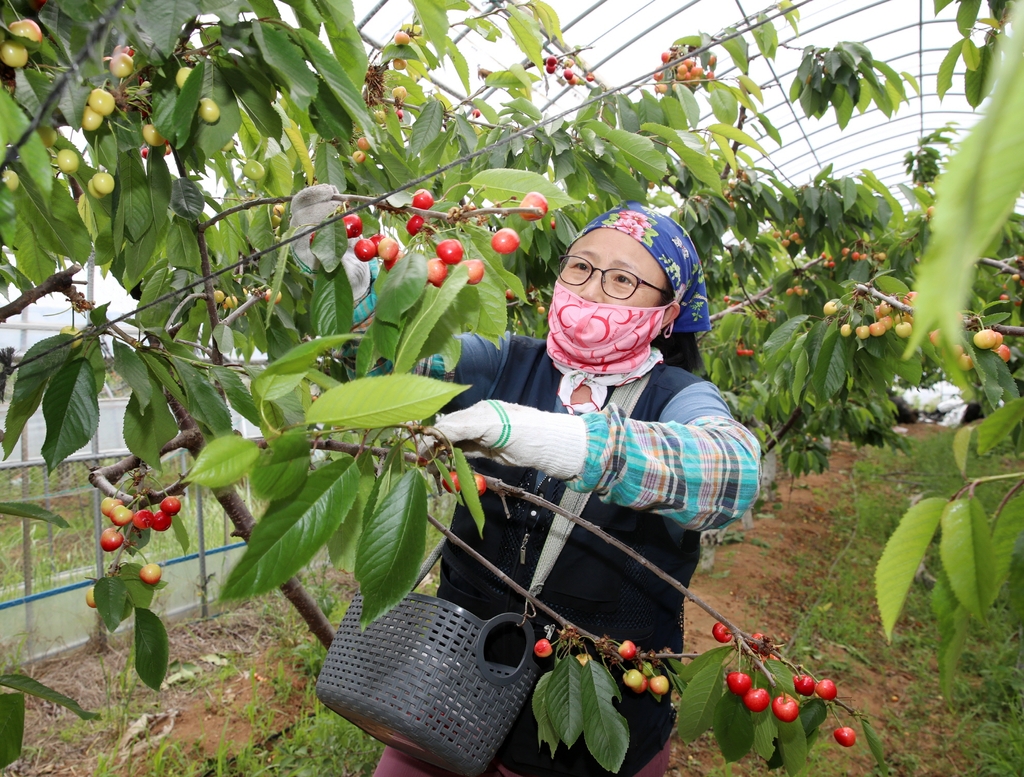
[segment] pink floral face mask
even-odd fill
[[[580,297],[560,284],[556,284],[548,315],[549,331],[547,342],[548,353],[552,359],[573,368],[600,374],[629,373],[641,365],[650,355],[651,345],[659,331],[667,305],[658,307],[637,307],[593,302]]]

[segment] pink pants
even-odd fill
[[[454,773],[416,759],[390,747],[386,747],[375,771],[374,777],[457,777]],[[663,749],[645,766],[634,777],[663,777],[668,768],[671,751],[671,738]],[[479,777],[528,777],[512,771],[495,760],[489,769]]]

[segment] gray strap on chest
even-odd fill
[[[540,593],[575,524],[561,515],[555,514],[530,585],[530,593],[536,596]],[[649,380],[649,373],[639,380],[615,388],[609,402],[618,405],[626,416],[630,416]],[[581,515],[592,493],[574,492],[567,487],[558,506],[565,511],[577,516]]]

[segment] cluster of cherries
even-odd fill
[[[669,91],[669,84],[664,82],[665,76],[674,77],[675,81],[685,85],[692,90],[696,89],[700,83],[714,81],[716,77],[714,69],[717,64],[717,57],[713,54],[708,58],[706,70],[696,59],[690,58],[685,59],[675,68],[674,72],[670,70],[658,71],[654,73],[653,78],[657,83],[654,90],[663,95]],[[661,53],[661,63],[665,65],[678,58],[681,50],[677,47],[673,47],[669,50]]]
[[[561,67],[562,71],[560,76],[568,85],[573,86],[583,81],[589,82],[593,82],[595,77],[590,71],[580,76],[575,70],[576,63],[571,57],[567,57],[561,60],[555,56],[548,56],[545,61],[545,70],[548,75],[555,75]]]
[[[737,346],[736,351],[736,355],[742,357],[752,357],[754,354],[754,350],[745,346],[741,340]]]
[[[1009,362],[1012,357],[1009,347],[1003,343],[1003,334],[993,329],[982,329],[973,335],[973,344],[980,350],[992,350],[1005,362]],[[953,348],[953,353],[961,370],[967,371],[974,368],[973,358],[966,353],[961,345],[955,344]],[[929,336],[930,342],[938,348],[942,346],[940,330],[933,330]]]
[[[726,683],[730,692],[742,698],[744,706],[754,713],[759,713],[771,706],[774,717],[784,722],[794,722],[799,716],[800,708],[799,701],[787,693],[783,693],[772,700],[768,689],[753,687],[753,681],[750,675],[740,671],[731,671],[726,676]],[[797,694],[809,697],[815,695],[827,702],[835,700],[837,696],[837,688],[833,680],[827,678],[816,681],[809,675],[803,674],[793,677],[794,690]],[[844,747],[852,747],[856,740],[856,732],[850,727],[845,726],[834,729],[833,735],[836,741]],[[712,629],[712,634],[716,641],[724,644],[733,641],[733,635],[723,623],[717,622]],[[767,657],[771,653],[760,648],[760,644],[765,643],[765,636],[760,633],[752,633],[751,639],[755,644],[750,647],[762,657]]]
[[[442,484],[445,490],[449,492],[461,492],[461,487],[458,476],[456,472],[449,472],[449,478],[451,482],[451,487],[447,480],[442,479]],[[482,496],[487,491],[487,485],[484,476],[478,473],[474,473],[474,480],[478,495]]]
[[[617,654],[625,661],[634,661],[642,668],[633,668],[623,672],[623,684],[639,695],[649,691],[659,699],[670,691],[671,683],[667,676],[658,674],[649,663],[637,661],[638,649],[635,643],[630,640],[625,640],[617,646]],[[549,658],[553,652],[553,647],[550,641],[544,637],[535,642],[534,653],[538,658]],[[580,653],[575,656],[581,665],[585,665],[592,659],[588,653]]]

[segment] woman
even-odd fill
[[[584,228],[562,259],[549,314],[550,333],[545,341],[513,335],[498,348],[476,336],[465,337],[454,380],[471,386],[435,425],[453,444],[482,456],[475,469],[558,502],[565,487],[595,494],[581,513],[687,585],[699,557],[699,530],[718,528],[741,516],[757,497],[760,449],[756,438],[733,419],[716,388],[668,359],[695,370],[699,363],[694,333],[710,329],[702,270],[692,242],[675,221],[631,201],[595,219]],[[578,527],[572,531],[543,588],[540,598],[569,620],[594,633],[634,641],[643,648],[682,650],[682,596],[625,555]],[[481,498],[488,518],[481,537],[466,508],[456,510],[452,530],[516,581],[528,587],[553,515],[521,500],[508,500],[508,516],[500,498],[488,492]],[[588,753],[582,737],[572,748],[540,749],[530,704],[526,704],[488,775],[608,775]],[[652,777],[666,772],[674,714],[668,701],[626,692],[617,707],[630,724],[630,747],[618,775]],[[524,601],[462,551],[446,544],[438,595],[486,619],[503,612],[524,610]],[[376,777],[450,774],[388,747],[376,771]],[[614,387],[648,376],[648,382],[629,418],[607,399]],[[661,332],[665,353],[651,346]],[[541,615],[533,623],[538,631],[547,622]]]

